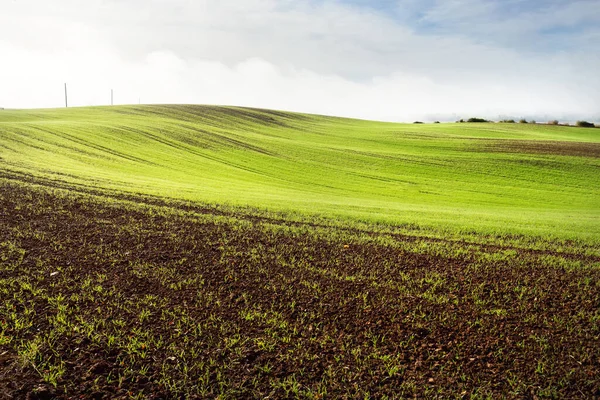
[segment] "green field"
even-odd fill
[[[323,217],[336,220],[372,222],[417,229],[432,235],[491,234],[495,236],[522,234],[532,237],[582,240],[591,244],[600,242],[600,130],[570,127],[521,124],[394,124],[243,108],[207,106],[125,106],[40,110],[0,110],[0,171],[10,176],[23,175],[63,182],[78,188],[143,194],[191,202],[234,207],[243,206],[296,219]]]
[[[187,106],[129,106],[79,109],[0,111],[0,398],[55,399],[413,399],[595,399],[600,397],[600,129],[522,124],[393,124],[231,107]]]

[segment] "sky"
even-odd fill
[[[521,118],[600,121],[600,0],[160,0],[0,0],[0,107],[13,108],[64,107],[64,83],[68,84],[69,106],[110,105],[110,90],[114,90],[114,104],[160,104],[173,103],[237,105],[390,121],[447,121],[474,116],[493,119]]]

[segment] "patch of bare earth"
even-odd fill
[[[428,241],[417,247],[398,237],[383,241],[350,232],[306,226],[289,226],[283,221],[211,218],[209,209],[204,214],[110,201],[95,196],[65,195],[15,182],[0,185],[0,385],[9,382],[0,392],[5,398],[216,398],[375,398],[460,398],[478,396],[517,398],[597,398],[600,394],[600,270],[590,257],[542,251],[503,256],[502,249],[482,247],[472,254],[450,251],[435,254],[427,251]]]
[[[567,141],[540,141],[518,140],[482,140],[479,147],[484,151],[514,153],[539,154],[587,157],[596,158],[600,158],[600,143],[569,142]]]

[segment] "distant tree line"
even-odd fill
[[[495,123],[495,121],[487,120],[483,118],[473,117],[466,120],[462,119],[456,121],[456,123]],[[574,126],[588,128],[600,128],[600,123],[596,124],[586,121],[577,121]],[[551,120],[546,123],[546,125],[563,126],[572,126],[568,123],[561,123],[557,120]],[[520,119],[518,123],[523,124],[539,124],[534,120]],[[514,119],[505,119],[497,121],[499,123],[517,123]],[[413,124],[424,124],[424,122],[420,121],[414,121]],[[441,121],[435,121],[434,124],[439,124]]]
[[[484,118],[473,117],[466,120],[462,119],[455,122],[457,123],[494,123],[494,121],[484,119]],[[579,127],[590,128],[600,128],[600,124],[596,124],[586,121],[577,121],[575,126]],[[548,125],[552,125],[571,126],[567,123],[560,124],[558,120],[552,120],[545,123]],[[522,124],[538,124],[535,120],[528,121],[525,119],[520,119],[518,122]],[[504,119],[497,122],[501,123],[516,123],[515,119]]]
[[[577,121],[576,124],[576,126],[581,127],[590,128],[594,128],[595,126],[595,124],[585,121]]]

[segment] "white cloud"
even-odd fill
[[[180,103],[234,104],[369,118],[407,121],[453,115],[495,117],[502,115],[528,116],[541,115],[595,117],[600,113],[600,56],[575,52],[532,53],[477,43],[460,34],[439,36],[419,34],[390,16],[337,2],[303,3],[286,0],[204,1],[91,1],[85,3],[63,0],[52,3],[30,0],[12,1],[0,17],[0,51],[4,60],[0,65],[0,107],[45,107],[62,105],[62,82],[69,82],[71,105],[107,104],[110,100],[110,89],[114,88],[117,103]],[[588,31],[586,43],[597,34]]]

